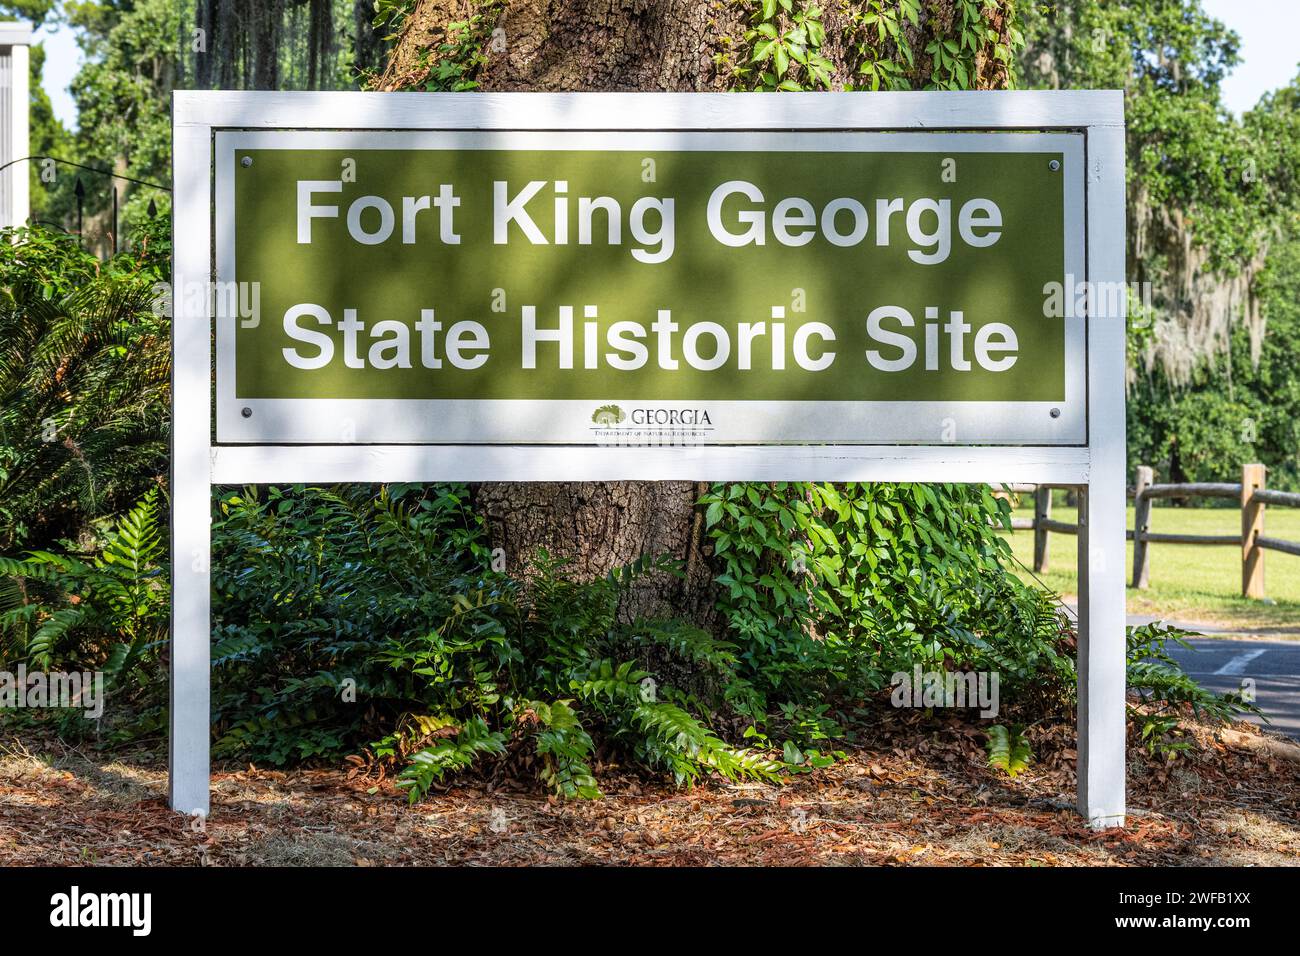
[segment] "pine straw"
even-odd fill
[[[502,773],[448,789],[411,808],[389,780],[377,784],[344,768],[274,772],[253,767],[214,775],[213,813],[203,830],[165,808],[165,773],[153,757],[101,759],[27,730],[0,743],[0,865],[91,864],[126,865],[575,865],[1300,865],[1300,764],[1223,745],[1212,728],[1193,726],[1200,752],[1168,764],[1131,750],[1129,779],[1131,816],[1127,828],[1097,832],[1086,827],[1074,811],[1073,729],[1065,724],[1037,729],[1033,739],[1039,762],[1013,781],[986,768],[980,727],[957,720],[940,723],[909,714],[891,717],[870,733],[874,745],[858,747],[836,766],[774,786],[713,781],[685,792],[615,766],[598,767],[606,799],[565,804],[548,800],[531,779],[511,779]]]

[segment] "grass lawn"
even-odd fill
[[[1265,601],[1246,600],[1240,596],[1241,563],[1239,546],[1152,544],[1150,548],[1150,589],[1127,589],[1128,612],[1184,621],[1207,623],[1243,629],[1295,627],[1300,636],[1300,557],[1270,551],[1265,553]],[[1194,534],[1239,533],[1241,512],[1235,508],[1178,508],[1154,506],[1150,528],[1156,532]],[[1049,569],[1041,578],[1047,586],[1070,598],[1077,592],[1075,537],[1056,533],[1049,535]],[[1265,532],[1270,536],[1300,542],[1300,509],[1268,508],[1265,518]],[[1009,534],[1015,556],[1030,569],[1033,565],[1033,531],[1021,530]],[[1077,520],[1076,509],[1054,504],[1051,517],[1071,524]],[[1022,507],[1014,510],[1015,517],[1032,517],[1032,500],[1022,499]],[[1131,582],[1133,542],[1127,543],[1126,577]],[[1128,507],[1127,528],[1133,528],[1133,506]],[[1032,579],[1024,569],[1019,569],[1023,579]]]

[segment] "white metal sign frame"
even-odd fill
[[[561,131],[646,133],[651,131],[850,132],[1065,131],[1084,135],[1085,274],[1091,288],[1121,288],[1125,280],[1125,168],[1122,93],[1111,91],[1086,92],[722,94],[623,93],[581,94],[254,93],[176,92],[173,104],[174,222],[170,803],[178,812],[206,814],[209,807],[211,490],[214,485],[357,482],[664,480],[1019,482],[1066,484],[1079,488],[1078,809],[1095,826],[1123,825],[1125,809],[1125,320],[1121,296],[1118,311],[1086,317],[1086,443],[1079,445],[742,445],[665,447],[551,445],[395,444],[333,445],[219,445],[213,438],[213,296],[183,294],[197,283],[210,290],[215,276],[214,215],[215,151],[219,131]]]

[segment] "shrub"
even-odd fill
[[[986,486],[902,484],[736,484],[714,486],[702,499],[710,535],[723,570],[717,581],[724,587],[722,606],[738,648],[741,674],[757,692],[748,713],[759,719],[771,702],[792,702],[802,707],[818,700],[862,699],[884,686],[892,673],[913,667],[998,670],[1006,693],[1036,699],[1041,709],[1068,701],[1074,678],[1067,623],[1049,595],[1023,584],[1005,568],[1010,546],[994,531],[1009,519],[1009,507]]]
[[[113,739],[125,739],[160,730],[165,724],[165,680],[158,665],[169,631],[166,548],[160,524],[159,490],[153,489],[136,505],[99,535],[97,553],[79,556],[37,550],[20,559],[0,558],[0,570],[15,587],[0,593],[0,661],[25,661],[44,670],[94,670],[104,672],[108,692],[115,704],[109,718]],[[75,733],[75,722],[64,727],[65,732]]]
[[[1129,692],[1136,692],[1142,701],[1141,706],[1128,706],[1129,720],[1137,729],[1142,746],[1151,754],[1171,758],[1192,749],[1194,743],[1179,726],[1183,717],[1190,716],[1221,723],[1230,722],[1248,713],[1259,714],[1261,710],[1238,692],[1219,695],[1207,690],[1183,672],[1165,648],[1169,640],[1188,648],[1187,639],[1196,635],[1175,626],[1155,622],[1127,629],[1127,683]]]
[[[86,256],[63,240],[39,239],[41,232],[29,232],[22,245],[7,247],[0,256],[0,554],[24,547],[43,547],[87,533],[91,519],[123,512],[167,471],[170,364],[167,321],[150,310],[157,265],[123,257],[101,273],[90,274]]]
[[[623,591],[637,576],[665,565],[645,558],[594,582],[579,584],[563,579],[563,564],[541,553],[527,588],[491,570],[482,537],[482,519],[469,510],[464,488],[393,486],[379,489],[248,489],[223,495],[214,527],[214,712],[217,754],[275,762],[338,754],[373,741],[369,752],[380,765],[405,764],[398,781],[416,800],[448,775],[511,749],[530,748],[540,759],[542,780],[562,797],[599,795],[590,766],[596,741],[686,783],[714,770],[730,777],[774,777],[782,764],[726,742],[707,726],[708,705],[686,694],[653,683],[635,659],[618,657],[630,646],[649,641],[693,659],[709,657],[725,669],[727,653],[679,623],[617,624],[615,611]]]

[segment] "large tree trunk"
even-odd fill
[[[742,38],[755,5],[721,0],[507,0],[485,3],[472,0],[421,0],[406,21],[386,69],[374,87],[381,90],[424,89],[440,45],[449,39],[449,26],[479,14],[478,35],[492,38],[485,45],[486,62],[473,77],[484,91],[721,91],[736,86],[730,66],[747,59]],[[487,517],[493,546],[503,548],[512,571],[524,568],[539,546],[570,561],[569,570],[577,579],[590,579],[646,554],[672,556],[685,563],[686,577],[652,576],[639,582],[619,610],[624,618],[646,615],[681,615],[710,630],[716,627],[710,554],[696,501],[703,488],[690,482],[633,483],[485,484],[476,488],[476,504]],[[852,12],[866,5],[821,3],[827,38],[821,52],[835,65],[833,88],[841,89],[858,75]],[[933,37],[948,37],[956,31],[954,0],[925,0],[920,28],[904,27],[916,56],[906,71],[917,89],[925,84],[931,64],[923,49]],[[970,74],[972,85],[986,89],[1007,85],[1006,69],[983,52]],[[985,19],[1004,44],[1011,21],[1006,0],[989,0]]]
[[[492,544],[505,550],[508,568],[516,569],[527,564],[539,547],[568,560],[565,573],[579,580],[589,580],[645,555],[668,555],[684,563],[683,577],[655,573],[638,581],[623,601],[619,615],[625,620],[643,617],[683,616],[710,630],[716,624],[710,567],[701,511],[693,506],[705,487],[689,481],[658,482],[490,483],[476,487],[475,503],[488,522]]]

